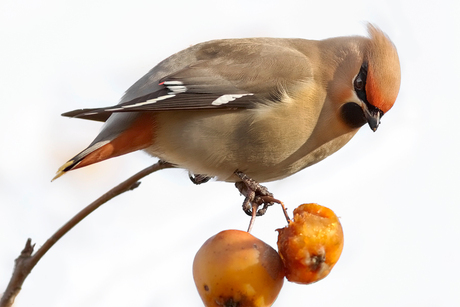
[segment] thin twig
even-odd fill
[[[288,223],[292,222],[287,212],[287,210],[283,202],[271,196],[261,196],[261,199],[265,202],[277,203],[281,205],[284,215]]]
[[[254,203],[252,205],[252,213],[250,222],[248,228],[247,232],[250,233],[253,227],[256,218],[258,205]]]
[[[261,198],[265,204],[272,203],[277,203],[281,205],[284,215],[288,224],[292,221],[291,220],[287,212],[287,210],[283,202],[277,199],[272,196],[260,196],[260,200]],[[257,213],[257,208],[260,206],[256,203],[252,203],[252,209],[251,213],[252,213],[250,221],[247,232],[250,233],[254,225]]]
[[[82,210],[77,214],[57,231],[32,255],[35,244],[31,245],[31,238],[27,240],[26,245],[20,256],[15,261],[15,265],[13,273],[8,285],[0,300],[0,307],[11,307],[16,297],[19,293],[24,282],[28,275],[38,262],[52,246],[70,230],[86,217],[102,205],[113,198],[127,191],[137,188],[140,184],[138,180],[156,171],[167,168],[174,168],[175,166],[169,163],[163,161],[159,161],[134,175],[110,190]]]
[[[279,203],[281,206],[286,219],[288,223],[288,225],[291,221],[291,220],[287,212],[287,208],[285,206],[283,202],[279,202]]]

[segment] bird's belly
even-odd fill
[[[213,111],[196,113],[188,111],[183,112],[163,113],[158,114],[158,128],[153,145],[145,150],[152,155],[164,160],[178,165],[196,174],[204,174],[225,181],[239,181],[233,173],[237,170],[242,171],[252,178],[260,182],[266,182],[284,178],[321,159],[318,155],[308,153],[309,149],[305,146],[311,134],[311,130],[300,127],[291,127],[296,122],[267,122],[254,120],[254,116],[243,115],[238,111]],[[285,125],[291,125],[287,130]]]

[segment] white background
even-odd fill
[[[322,281],[307,287],[286,282],[274,306],[459,306],[460,240],[459,154],[460,68],[460,3],[456,1],[367,1],[247,1],[21,1],[1,0],[0,8],[0,292],[6,287],[16,258],[29,236],[39,246],[68,219],[108,189],[152,163],[154,159],[141,152],[135,153],[70,173],[54,182],[50,181],[58,167],[89,144],[101,127],[99,123],[61,117],[60,113],[79,108],[104,106],[116,103],[126,89],[158,62],[170,55],[195,43],[217,38],[266,36],[320,39],[335,36],[365,34],[365,21],[373,22],[390,36],[398,49],[402,66],[401,92],[394,107],[384,118],[376,134],[365,126],[346,147],[324,161],[287,179],[267,184],[275,196],[285,201],[290,210],[304,202],[316,202],[333,209],[341,218],[345,234],[345,247],[340,260],[330,275]],[[246,229],[249,218],[240,210],[242,199],[232,184],[216,182],[193,186],[184,170],[165,170],[145,178],[138,189],[118,197],[92,214],[55,245],[33,270],[17,299],[16,306],[87,306],[202,306],[192,279],[191,269],[194,255],[205,240],[223,229]],[[277,234],[274,230],[285,225],[280,209],[276,206],[256,222],[253,234],[275,247]]]

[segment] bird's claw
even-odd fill
[[[274,198],[272,193],[270,193],[266,187],[261,185],[257,182],[249,177],[245,174],[239,171],[234,172],[242,180],[234,184],[243,196],[244,194],[245,198],[243,204],[243,210],[248,216],[253,216],[253,212],[254,208],[258,208],[261,206],[263,207],[257,210],[256,215],[261,216],[265,214],[269,206],[279,202],[279,201]]]
[[[189,177],[192,182],[197,185],[199,185],[208,182],[208,181],[213,178],[208,176],[207,175],[199,174],[194,174],[190,172],[189,173]]]

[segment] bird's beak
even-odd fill
[[[380,123],[381,112],[379,109],[371,110],[365,105],[364,104],[363,110],[365,117],[372,131],[373,129],[374,133],[377,129]]]

